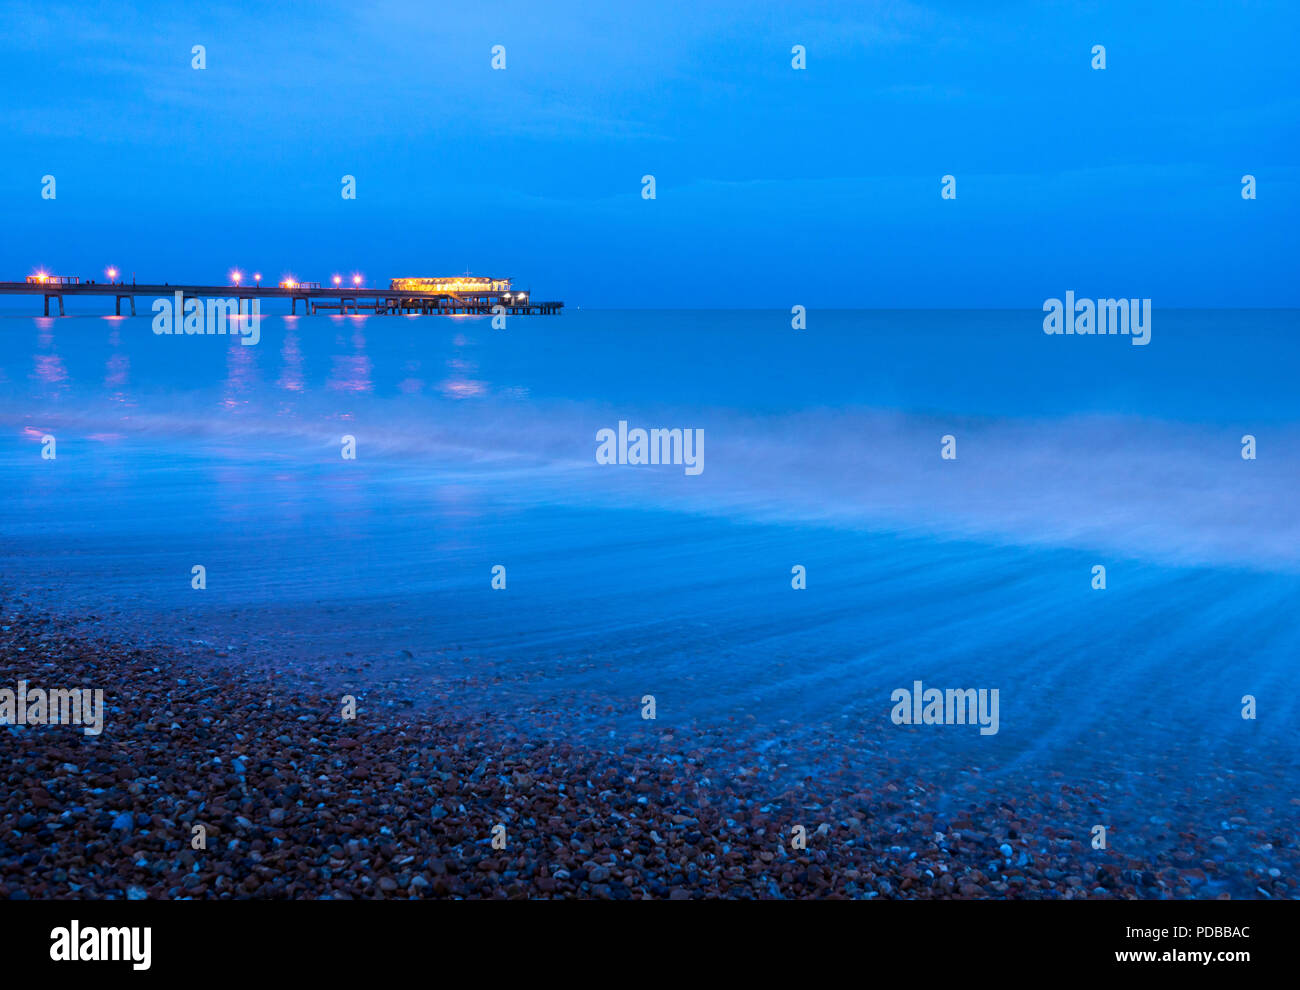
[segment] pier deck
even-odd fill
[[[114,282],[41,283],[25,282],[0,282],[0,295],[44,296],[44,315],[49,317],[51,300],[57,301],[59,315],[64,315],[64,297],[114,297],[115,315],[122,315],[123,300],[129,303],[130,315],[136,315],[136,298],[146,299],[145,315],[152,313],[152,300],[160,298],[174,299],[179,292],[184,300],[206,298],[276,300],[289,300],[291,313],[297,316],[297,303],[303,302],[305,315],[319,310],[386,315],[418,314],[423,315],[492,315],[493,306],[501,305],[506,315],[548,315],[560,313],[565,303],[559,301],[503,300],[503,293],[494,291],[456,292],[423,292],[385,288],[304,287],[158,284],[141,284]]]

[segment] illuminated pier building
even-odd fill
[[[437,292],[448,292],[472,294],[481,293],[510,292],[512,280],[482,276],[459,275],[447,277],[413,277],[395,278],[391,280],[390,288],[395,291]]]

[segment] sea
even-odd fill
[[[0,315],[0,587],[101,634],[162,644],[262,670],[328,672],[344,691],[400,691],[406,708],[506,720],[592,744],[673,728],[721,735],[739,764],[775,748],[792,774],[815,780],[820,767],[891,758],[979,775],[980,787],[1093,787],[1107,820],[1177,832],[1181,815],[1214,832],[1247,821],[1294,849],[1300,797],[1300,310],[1156,310],[1145,347],[1124,336],[1047,336],[1040,311],[809,311],[804,330],[784,310],[600,311],[570,308],[558,317],[509,317],[499,330],[484,316],[263,315],[256,345],[228,335],[156,335],[150,317]],[[998,732],[967,725],[896,725],[892,696],[921,682],[924,688],[998,690]],[[598,434],[623,428],[695,431],[699,465],[600,463]],[[1271,854],[1264,849],[1221,889],[1248,896]],[[879,746],[862,750],[863,726]]]

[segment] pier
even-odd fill
[[[66,276],[33,276],[22,282],[0,282],[0,295],[43,296],[45,316],[51,316],[51,302],[56,303],[58,315],[65,316],[64,299],[72,297],[97,297],[114,300],[114,315],[122,316],[125,302],[131,316],[137,315],[136,299],[144,297],[144,315],[152,314],[152,300],[160,298],[174,299],[179,292],[184,300],[205,298],[275,300],[288,301],[291,315],[298,315],[298,303],[303,303],[303,315],[313,315],[320,311],[334,311],[344,314],[409,315],[493,315],[497,305],[508,316],[560,314],[565,303],[561,301],[533,301],[526,293],[489,289],[420,291],[404,288],[366,288],[297,283],[270,286],[254,285],[141,284],[120,282],[85,282]]]

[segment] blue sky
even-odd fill
[[[40,266],[89,279],[112,263],[142,279],[220,281],[231,268],[319,280],[359,270],[374,284],[396,275],[465,271],[511,276],[538,295],[589,307],[692,306],[1033,307],[1062,294],[1150,297],[1160,306],[1294,306],[1300,193],[1300,72],[1294,55],[1300,4],[1281,3],[665,3],[256,5],[0,4],[7,30],[0,40],[0,189],[8,234],[0,244],[0,278],[20,278]],[[942,175],[957,176],[957,200],[939,198]],[[1241,199],[1241,175],[1257,177],[1258,200]],[[357,176],[357,200],[340,198],[342,175]],[[43,174],[56,176],[57,200],[40,199]],[[807,47],[807,70],[791,69],[791,46]],[[1092,45],[1106,45],[1107,69],[1090,68]],[[642,200],[640,178],[655,175],[658,199]],[[507,69],[490,69],[491,47],[506,46]],[[191,69],[192,45],[206,46],[207,69]]]

